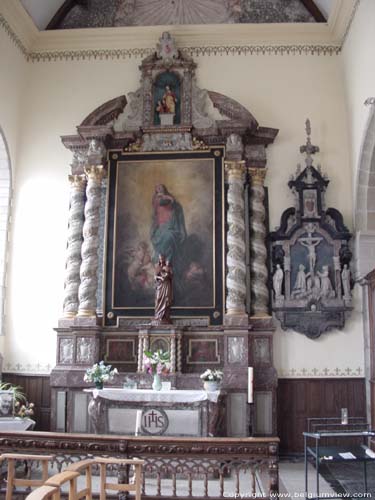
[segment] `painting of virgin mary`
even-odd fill
[[[173,307],[210,307],[214,302],[214,163],[209,159],[185,159],[177,161],[153,160],[131,161],[119,164],[118,173],[116,229],[115,240],[116,244],[114,301],[117,307],[153,307],[155,290],[154,279],[156,266],[160,254],[170,263],[173,269]]]

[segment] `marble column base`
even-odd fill
[[[252,327],[252,329],[257,330],[274,330],[275,328],[273,317],[269,315],[264,314],[262,315],[256,315],[252,316],[249,318],[249,322]]]
[[[78,311],[77,317],[94,317],[96,316],[96,312],[94,310],[90,310],[82,309]]]
[[[227,326],[245,326],[247,327],[249,323],[249,319],[247,314],[245,313],[226,313],[224,317],[224,325]]]
[[[62,317],[58,321],[58,328],[69,328],[78,326],[80,327],[101,326],[102,322],[102,319],[95,316],[75,316],[71,318]]]

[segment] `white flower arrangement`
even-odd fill
[[[103,360],[98,363],[95,363],[92,367],[87,369],[84,378],[84,382],[92,382],[96,384],[103,384],[103,383],[114,379],[115,375],[118,375],[118,371],[116,367],[113,371],[111,365],[105,365]]]
[[[209,369],[208,368],[205,372],[200,375],[200,377],[203,381],[214,382],[220,382],[223,378],[224,375],[222,371],[214,369],[215,370]]]

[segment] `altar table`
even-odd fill
[[[143,389],[125,389],[110,388],[100,390],[87,388],[86,392],[91,392],[91,398],[88,408],[91,430],[96,433],[157,435],[174,436],[212,436],[225,435],[225,417],[226,395],[223,391],[208,392],[197,390],[166,390],[158,391]]]
[[[0,432],[13,431],[18,431],[33,430],[35,425],[35,421],[29,418],[11,417],[7,418],[0,418]]]

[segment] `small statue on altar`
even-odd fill
[[[173,273],[172,267],[170,263],[163,255],[159,255],[159,260],[155,272],[155,308],[154,319],[152,323],[157,325],[164,324],[171,324],[170,313],[173,297],[172,283]]]

